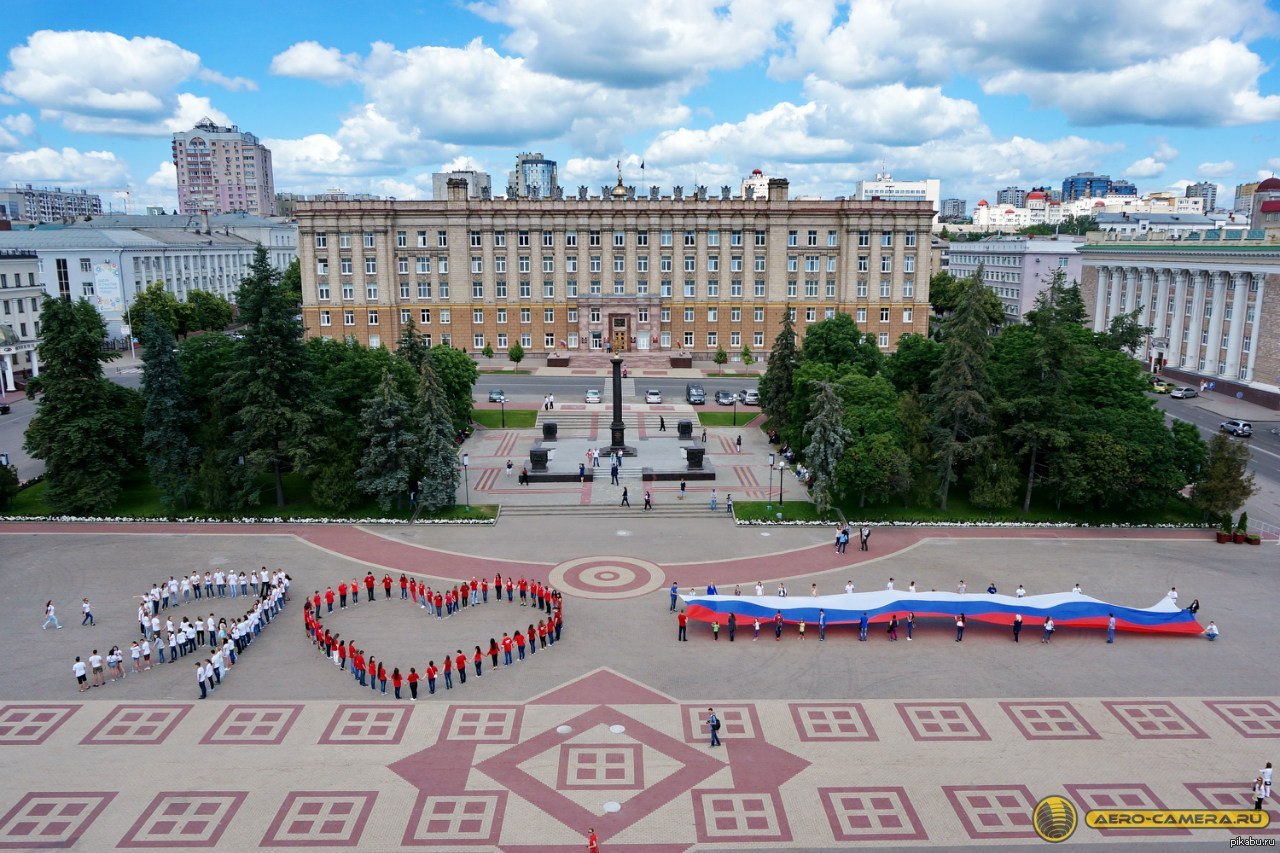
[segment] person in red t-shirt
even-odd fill
[[[538,627],[538,638],[540,646],[545,649],[547,645],[546,638],[547,628],[545,620],[539,620]]]
[[[532,623],[528,625],[526,634],[530,651],[530,654],[535,654],[538,648],[536,637],[536,631],[535,627]]]
[[[482,677],[483,654],[480,646],[476,645],[473,659],[475,670],[476,678]]]
[[[410,694],[410,701],[416,701],[417,699],[419,676],[415,668],[411,667],[407,678]]]
[[[508,577],[506,584],[507,599],[509,603],[512,603],[514,599],[513,597],[514,585],[513,581]]]
[[[389,598],[390,596],[393,583],[392,579],[389,574],[384,574],[384,578],[382,580],[382,584],[384,588],[384,599]]]
[[[442,618],[443,601],[444,601],[443,597],[438,591],[435,595],[434,603],[436,610],[436,614],[438,619]]]
[[[345,581],[340,581],[338,588],[339,599],[340,605],[340,609],[345,609],[347,605],[347,597],[348,587]]]
[[[324,595],[324,599],[327,606],[327,612],[331,613],[333,610],[333,606],[335,599],[335,593],[332,587],[328,587]]]
[[[408,578],[403,572],[399,580],[399,584],[401,592],[401,596],[402,600],[408,599]]]
[[[524,635],[521,631],[517,630],[514,635],[514,640],[516,644],[518,652],[518,659],[522,661],[525,659],[525,647],[526,641]]]
[[[529,585],[527,580],[522,576],[518,583],[521,602],[522,607],[527,606],[527,597]]]
[[[416,579],[410,579],[408,582],[408,595],[413,602],[417,602],[418,596],[418,588]]]
[[[685,611],[682,610],[678,615],[678,630],[677,641],[687,641],[687,617]]]
[[[474,576],[470,582],[469,588],[470,590],[470,604],[474,605],[478,603],[478,595],[479,585],[477,580]]]
[[[448,653],[444,656],[443,671],[443,676],[446,690],[452,689],[452,677],[453,659]]]
[[[600,850],[598,838],[593,828],[589,828],[588,833],[588,853],[599,853]]]
[[[562,627],[562,611],[558,609],[555,614],[554,619],[555,637],[557,642],[560,640]]]
[[[503,586],[503,581],[501,573],[495,573],[493,586],[499,602],[501,603]]]
[[[489,585],[487,577],[481,580],[480,585],[481,594],[483,603],[488,603],[488,595]]]
[[[362,686],[364,686],[364,658],[362,653],[357,649],[352,651],[351,655],[353,678]]]
[[[372,572],[369,572],[365,577],[364,581],[367,592],[368,600],[373,602],[374,598],[374,588],[376,583],[376,579]]]
[[[512,639],[505,631],[502,638],[502,647],[504,654],[504,665],[512,665],[512,647],[513,643]]]
[[[383,662],[379,662],[377,672],[377,676],[380,683],[380,687],[381,693],[385,695],[387,682],[387,673]]]
[[[316,590],[312,598],[313,612],[317,614],[320,612],[321,596],[319,590]]]
[[[399,669],[398,667],[393,669],[391,676],[391,681],[393,686],[395,698],[400,700],[401,696],[401,688],[403,680]]]
[[[466,667],[467,661],[466,656],[459,648],[456,653],[455,666],[459,679],[460,685],[465,684],[467,671]]]
[[[338,649],[339,663],[340,669],[345,670],[347,661],[348,652],[346,644],[346,641],[340,641]]]
[[[433,660],[428,663],[425,673],[428,683],[429,694],[434,695],[436,688],[436,683],[438,671]]]

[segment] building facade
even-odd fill
[[[948,222],[967,218],[967,200],[958,198],[941,199],[939,217],[940,221]]]
[[[997,205],[1004,205],[1012,207],[1024,207],[1026,200],[1028,191],[1018,187],[1010,186],[996,192]]]
[[[929,203],[936,211],[932,222],[937,223],[937,212],[941,199],[940,180],[934,179],[895,181],[890,173],[883,172],[876,175],[875,181],[858,181],[855,187],[854,199],[861,201],[881,200],[886,201],[924,201]]]
[[[1199,182],[1187,186],[1184,191],[1187,198],[1202,198],[1204,201],[1204,211],[1211,211],[1217,209],[1217,184],[1213,182]]]
[[[558,170],[556,161],[544,158],[541,153],[524,152],[517,155],[515,169],[509,173],[507,196],[524,199],[552,198],[558,188]],[[437,198],[446,198],[448,195],[443,194]]]
[[[454,170],[456,171],[432,173],[433,199],[444,199],[448,197],[448,180],[453,179],[461,179],[466,182],[468,197],[473,199],[490,198],[492,194],[491,177],[488,173],[470,170]]]
[[[184,214],[245,212],[268,217],[275,214],[275,196],[271,152],[251,133],[241,132],[237,126],[222,127],[205,117],[192,130],[173,134],[172,159],[175,166],[180,212]]]
[[[448,200],[383,203],[311,204],[299,208],[299,234],[306,333],[393,347],[410,318],[433,344],[445,343],[474,352],[489,344],[501,353],[517,342],[531,353],[619,350],[739,353],[746,346],[758,355],[770,347],[789,308],[801,336],[807,325],[845,311],[887,351],[904,332],[927,332],[932,205],[924,202],[861,202],[849,200],[789,200],[787,180],[772,179],[766,199],[642,196],[629,200],[621,183],[610,197],[553,200],[469,199],[460,185]]]
[[[1179,236],[1154,231],[1137,237],[1116,233],[1092,232],[1080,250],[1083,257],[1082,290],[1095,330],[1103,331],[1114,317],[1139,309],[1141,322],[1154,328],[1135,357],[1177,379],[1193,384],[1200,381],[1217,383],[1216,391],[1234,394],[1276,409],[1280,404],[1280,234],[1254,230],[1228,230]]]
[[[1081,172],[1064,179],[1060,199],[1065,202],[1083,198],[1096,198],[1109,195],[1128,196],[1137,196],[1137,187],[1130,182],[1123,180],[1113,180],[1107,175],[1098,175],[1092,172]]]
[[[39,365],[36,350],[40,333],[40,303],[44,290],[40,282],[38,257],[34,251],[19,249],[0,249],[0,387],[9,392],[15,391],[14,377],[39,375]]]
[[[1252,208],[1253,196],[1260,182],[1256,181],[1254,182],[1240,184],[1235,187],[1233,202],[1233,212],[1240,213],[1248,214]]]
[[[297,256],[297,224],[293,219],[259,217],[241,213],[215,215],[135,215],[111,214],[71,226],[76,228],[138,229],[145,234],[153,231],[167,235],[184,231],[192,241],[198,241],[201,235],[219,234],[225,236],[235,236],[267,248],[269,261],[274,269],[284,271]]]
[[[1068,283],[1079,281],[1081,274],[1081,257],[1077,251],[1084,238],[1076,237],[995,237],[976,242],[952,242],[948,260],[950,273],[959,279],[974,274],[980,266],[983,270],[983,281],[1002,302],[1007,320],[1021,322],[1026,312],[1033,308],[1038,295],[1049,286],[1054,273],[1062,270]]]
[[[65,192],[59,188],[36,188],[29,184],[24,187],[16,186],[0,190],[0,219],[44,223],[56,223],[83,217],[100,215],[103,209],[100,196],[83,190]]]

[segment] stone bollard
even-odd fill
[[[703,466],[703,462],[705,451],[705,447],[701,445],[687,447],[684,449],[687,463],[688,470],[701,470]]]
[[[678,439],[687,440],[692,440],[693,427],[691,420],[680,420],[677,424]]]
[[[546,472],[548,469],[548,449],[541,447],[533,447],[530,451],[531,470],[534,472]]]
[[[543,423],[542,428],[542,435],[543,441],[547,441],[552,442],[557,441],[558,423],[548,421]]]

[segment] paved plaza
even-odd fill
[[[678,516],[509,516],[492,526],[6,525],[0,532],[6,594],[0,601],[0,626],[9,648],[0,713],[0,742],[15,769],[0,785],[0,849],[229,849],[320,848],[540,851],[583,849],[587,828],[596,828],[605,851],[830,850],[864,847],[1038,848],[1029,813],[1041,796],[1063,793],[1081,808],[1246,806],[1249,782],[1280,738],[1279,668],[1266,642],[1277,592],[1276,547],[1218,546],[1204,532],[877,529],[868,552],[834,553],[830,528],[741,527],[699,505]],[[484,675],[411,703],[362,687],[317,654],[302,633],[299,596],[370,572],[412,573],[430,583],[496,573],[549,581],[566,593],[563,641]],[[1061,630],[1049,646],[1029,630],[1015,646],[1006,628],[976,625],[956,644],[949,623],[922,621],[912,642],[890,643],[881,629],[859,644],[855,626],[829,627],[826,641],[740,629],[733,643],[695,623],[688,643],[678,643],[666,587],[717,584],[722,593],[785,581],[792,594],[883,588],[889,577],[927,589],[1026,587],[1031,594],[1082,586],[1086,593],[1117,604],[1150,607],[1174,585],[1222,628],[1221,640],[1124,634],[1108,646],[1101,631]],[[251,646],[208,701],[199,701],[190,663],[183,659],[80,694],[70,671],[72,658],[133,639],[135,594],[182,570],[263,565],[289,570],[295,601]],[[378,600],[326,615],[326,625],[404,672],[537,621],[529,607],[491,601],[442,620],[378,587]],[[1226,846],[1225,830],[1105,834],[1081,826],[1068,843],[1108,847]],[[214,598],[172,612],[238,613],[235,600]],[[708,748],[704,719],[711,706],[722,721],[723,748]],[[55,598],[64,629],[40,630],[43,602]],[[90,596],[98,626],[81,628],[77,602]]]

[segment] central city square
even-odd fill
[[[1205,530],[873,527],[868,550],[835,551],[835,526],[740,525],[707,501],[712,484],[695,483],[682,502],[675,482],[654,485],[654,513],[616,507],[618,488],[603,481],[523,486],[505,474],[505,460],[533,431],[490,430],[470,438],[469,496],[511,507],[492,525],[200,524],[9,524],[0,529],[0,552],[10,593],[0,603],[0,625],[11,649],[0,716],[0,740],[15,769],[0,785],[0,799],[13,805],[0,824],[4,847],[219,849],[344,846],[362,849],[580,850],[590,829],[610,851],[893,849],[903,847],[1035,849],[1034,807],[1045,796],[1064,795],[1083,813],[1092,808],[1252,808],[1249,783],[1280,734],[1277,664],[1265,645],[1277,588],[1274,548],[1219,547]],[[735,638],[692,620],[680,644],[669,589],[772,595],[784,583],[792,597],[882,590],[892,578],[899,589],[953,591],[963,579],[973,598],[1023,587],[1030,596],[1073,589],[1121,607],[1149,608],[1174,588],[1222,630],[1220,639],[1122,632],[1108,645],[1105,629],[1060,629],[1047,645],[1035,625],[1015,643],[1009,627],[973,622],[957,644],[951,619],[917,619],[911,642],[891,642],[881,621],[859,643],[857,623],[799,631],[739,623]],[[202,702],[192,670],[209,649],[134,673],[127,644],[137,637],[137,596],[171,575],[262,568],[289,573],[291,599]],[[423,675],[417,700],[361,685],[317,650],[303,628],[303,602],[318,593],[324,626],[406,677],[411,666]],[[488,643],[547,618],[521,602],[521,580],[553,586],[564,597],[561,640],[491,667]],[[717,481],[721,494],[768,477],[759,430],[711,430],[712,461],[740,485]],[[1092,830],[1081,824],[1069,841],[1107,849],[1227,844],[1227,829]],[[440,591],[483,577],[488,596],[444,619],[401,595],[400,576]],[[69,662],[118,645],[125,649],[125,677],[78,693]],[[232,615],[245,609],[216,594],[159,611],[160,620]],[[459,653],[471,677],[427,691],[426,668]],[[361,603],[327,610],[325,592],[355,586]],[[60,605],[62,630],[39,627],[48,598]],[[77,603],[89,597],[96,625],[81,626]],[[510,602],[497,598],[494,576],[515,582]],[[709,710],[715,709],[723,747],[710,747]]]

